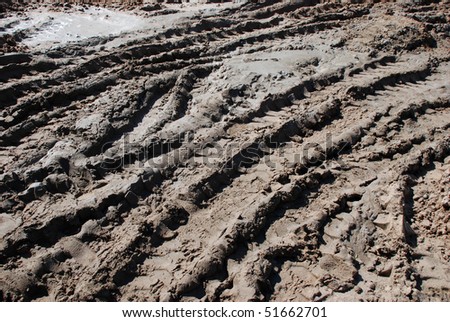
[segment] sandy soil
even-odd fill
[[[0,299],[11,301],[450,301],[450,81],[450,4],[321,4],[308,7],[278,3],[237,5],[163,6],[156,10],[41,6],[3,13],[0,24]]]

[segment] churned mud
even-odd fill
[[[0,300],[11,301],[450,301],[450,20],[449,2],[425,4],[351,4],[325,3],[312,5],[272,2],[261,4],[158,5],[121,8],[107,7],[34,5],[18,11],[5,9],[0,21]]]

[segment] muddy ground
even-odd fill
[[[139,7],[126,9],[72,6],[60,7],[42,5],[0,14],[0,32],[0,299],[10,301],[442,301],[450,301],[450,134],[450,4],[322,4],[307,6],[277,3],[239,5],[230,3],[222,5]]]

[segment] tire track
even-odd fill
[[[46,60],[51,70],[46,74],[38,69],[43,53],[30,49],[25,61],[2,65],[0,147],[0,299],[17,301],[120,301],[262,301],[433,300],[447,298],[446,180],[449,151],[448,39],[444,37],[445,23],[435,17],[446,9],[437,4],[415,9],[396,4],[322,4],[316,5],[267,3],[246,5],[207,15],[182,13],[173,28],[151,27],[137,32],[62,45],[49,51]]]

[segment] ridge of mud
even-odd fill
[[[449,242],[450,155],[449,8],[446,2],[362,4],[321,3],[293,4],[280,2],[187,6],[165,5],[134,10],[72,6],[58,7],[40,20],[24,20],[12,10],[2,14],[0,69],[0,300],[8,301],[448,301],[450,297]],[[136,27],[115,33],[77,39],[74,35],[28,47],[67,14],[76,12],[82,17],[136,18]],[[23,15],[36,15],[31,7]]]

